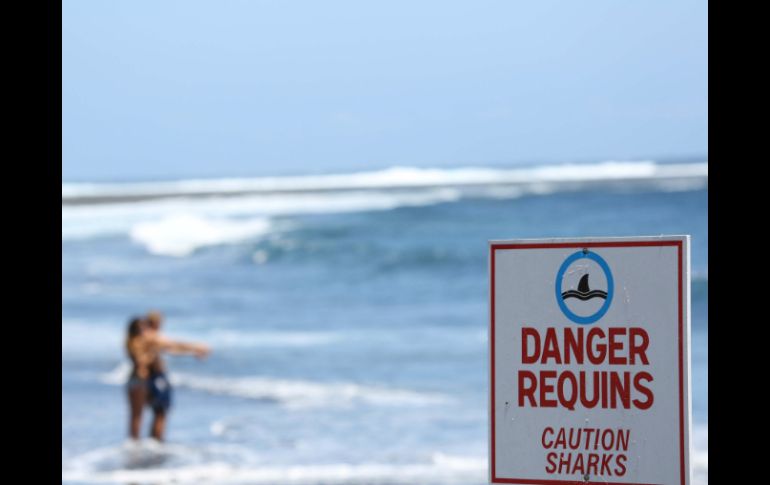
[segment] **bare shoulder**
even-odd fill
[[[146,332],[142,337],[145,342],[150,345],[163,343],[167,340],[164,336],[157,332]]]

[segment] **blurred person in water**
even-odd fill
[[[199,358],[206,358],[210,351],[206,345],[200,343],[182,342],[169,339],[159,332],[163,318],[160,312],[152,311],[145,317],[134,317],[129,321],[126,349],[132,364],[132,370],[127,385],[130,412],[129,433],[132,439],[139,439],[143,409],[146,404],[150,406],[153,412],[153,419],[150,436],[159,441],[164,439],[167,414],[171,405],[172,389],[166,373],[166,367],[161,355],[165,353],[176,355],[194,355]]]

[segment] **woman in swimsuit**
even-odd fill
[[[170,404],[171,395],[160,353],[167,353],[175,355],[194,355],[199,358],[205,358],[211,350],[204,344],[171,340],[160,334],[147,317],[135,317],[129,321],[126,349],[133,366],[127,385],[127,389],[130,411],[129,434],[132,439],[139,439],[143,407],[148,404],[152,404],[155,417],[150,435],[157,440],[163,440],[166,413]],[[158,390],[158,382],[161,378],[164,384],[162,394]]]
[[[132,439],[139,439],[143,407],[147,401],[149,372],[153,357],[148,350],[147,346],[142,337],[148,322],[143,318],[135,317],[129,321],[126,343],[126,349],[133,366],[127,385],[128,396],[130,411],[129,433]]]

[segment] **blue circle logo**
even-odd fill
[[[555,285],[555,296],[561,311],[572,321],[579,324],[590,324],[596,322],[605,315],[611,304],[613,296],[614,280],[608,264],[601,256],[586,249],[570,254],[562,264],[557,274]],[[589,275],[594,275],[593,281],[595,285],[599,279],[599,285],[595,288],[590,288]],[[606,285],[606,290],[600,289]],[[604,279],[603,285],[600,280]]]

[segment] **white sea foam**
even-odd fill
[[[327,407],[345,407],[359,402],[378,406],[425,405],[448,403],[449,398],[439,394],[384,387],[368,386],[342,382],[332,383],[324,383],[296,380],[286,380],[258,377],[241,377],[235,378],[207,377],[184,374],[175,374],[172,380],[177,385],[218,394],[265,400],[274,400],[292,408]]]
[[[242,179],[195,180],[136,184],[62,184],[62,240],[77,240],[108,236],[128,236],[153,254],[181,257],[189,255],[202,247],[253,240],[286,228],[272,221],[277,216],[390,210],[401,207],[423,206],[456,201],[466,197],[507,199],[529,194],[545,194],[603,183],[638,182],[651,183],[661,191],[690,190],[707,185],[708,163],[665,165],[644,161],[640,162],[611,162],[508,169],[473,168],[445,169],[426,169],[398,167],[380,171],[350,174]],[[92,197],[100,197],[102,203],[85,203]],[[120,197],[131,197],[131,202]]]
[[[145,441],[101,448],[63,460],[62,482],[109,483],[218,483],[356,484],[371,483],[394,484],[421,483],[482,483],[485,478],[487,463],[486,457],[454,456],[436,452],[430,459],[408,463],[384,463],[380,462],[358,463],[330,463],[286,464],[265,463],[262,457],[253,450],[237,445],[212,444],[192,446]]]
[[[279,379],[257,376],[234,377],[208,376],[174,372],[168,375],[173,385],[213,394],[276,402],[288,408],[295,409],[325,407],[348,407],[359,403],[381,406],[424,406],[450,402],[450,397],[441,394],[378,386],[370,386],[344,382],[332,382],[326,383],[298,380]],[[126,382],[130,371],[130,366],[124,362],[111,371],[102,375],[100,380],[105,384],[120,385]]]
[[[130,230],[131,239],[144,245],[150,253],[171,256],[187,256],[197,249],[203,247],[252,239],[265,235],[270,227],[270,222],[264,218],[254,218],[243,220],[224,220],[208,219],[191,215],[180,215],[163,218],[159,220],[137,223]]]
[[[454,484],[487,483],[487,456],[452,455],[436,451],[428,460],[405,463],[349,463],[277,464],[260,462],[260,457],[252,450],[236,445],[205,445],[193,446],[153,443],[148,441],[98,449],[63,460],[62,482],[105,483],[248,483],[252,484],[271,483],[302,484],[366,484],[370,483],[391,484],[430,483]],[[693,458],[693,485],[708,485],[707,453],[705,460],[697,450]]]
[[[442,188],[402,192],[351,192],[253,195],[230,198],[192,198],[95,205],[62,206],[62,240],[80,240],[98,237],[128,234],[136,242],[143,245],[150,253],[171,256],[186,256],[201,247],[257,239],[270,232],[288,229],[290,225],[272,223],[270,218],[275,216],[388,210],[400,207],[429,205],[458,200],[461,194],[455,189]]]
[[[377,171],[342,174],[249,178],[201,179],[162,182],[109,184],[72,183],[62,184],[62,200],[72,200],[89,197],[135,196],[174,196],[200,194],[227,194],[248,192],[313,191],[441,186],[551,182],[669,178],[708,177],[708,163],[680,164],[658,164],[653,161],[607,161],[593,164],[566,164],[504,169],[471,167],[446,169],[406,167],[393,167]]]
[[[483,468],[473,470],[465,468],[453,469],[431,463],[421,464],[387,464],[375,463],[359,464],[337,463],[312,465],[266,466],[246,467],[224,463],[213,462],[207,464],[157,469],[124,469],[109,471],[62,471],[62,482],[73,481],[88,483],[215,483],[260,484],[264,483],[299,484],[392,484],[435,483],[452,484],[483,483],[485,479],[486,463]]]

